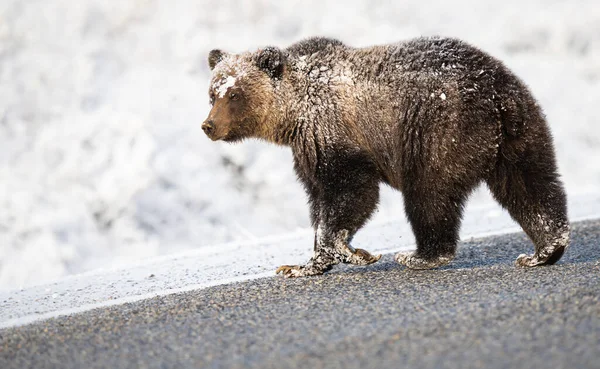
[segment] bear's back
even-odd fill
[[[399,43],[388,46],[388,57],[393,61],[401,65],[403,71],[415,71],[432,73],[457,74],[471,73],[474,72],[479,73],[482,69],[489,72],[502,67],[501,62],[479,49],[463,41],[452,38],[430,37],[422,37]]]
[[[341,41],[331,38],[321,37],[312,37],[293,44],[286,49],[290,55],[298,57],[309,55],[325,50],[329,48],[340,47],[346,47]]]

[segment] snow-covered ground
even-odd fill
[[[568,192],[573,195],[600,189],[600,114],[596,111],[600,98],[600,3],[596,0],[564,1],[535,0],[479,1],[350,1],[300,0],[294,1],[172,0],[1,0],[0,5],[0,290],[40,283],[66,275],[229,241],[248,241],[267,235],[280,234],[308,227],[307,201],[292,171],[291,154],[287,150],[254,141],[236,145],[210,142],[199,128],[208,111],[207,85],[209,74],[205,56],[215,46],[233,52],[269,45],[285,46],[309,35],[328,35],[355,46],[392,42],[415,36],[436,34],[463,38],[499,57],[527,82],[544,107],[554,133],[559,164]],[[403,218],[401,195],[384,188],[380,210],[372,222]],[[482,206],[492,201],[484,189],[475,193],[470,206]]]
[[[237,241],[219,245],[212,245],[128,263],[120,267],[99,269],[62,278],[55,281],[14,290],[0,290],[0,329],[63,315],[68,315],[101,307],[112,306],[175,293],[201,289],[213,286],[268,277],[276,277],[274,272],[279,265],[305,262],[313,254],[309,246],[313,237],[311,229],[301,231],[266,237],[256,241]],[[390,258],[394,252],[414,249],[414,239],[409,223],[395,220],[370,225],[357,235],[355,241],[373,254],[387,254],[384,259]],[[520,228],[506,212],[502,212],[488,206],[470,209],[470,215],[463,224],[460,235],[464,241],[474,238],[517,232]],[[571,214],[573,221],[599,217],[597,210],[600,206],[600,193],[570,196],[569,204],[574,210]],[[521,252],[532,252],[534,246],[530,245]]]

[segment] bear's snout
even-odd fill
[[[213,141],[217,141],[221,139],[225,136],[227,131],[223,124],[217,124],[214,119],[208,117],[203,123],[201,127],[204,132],[207,136],[209,138]]]
[[[202,129],[205,133],[206,135],[210,137],[215,130],[214,120],[208,119],[202,125]]]

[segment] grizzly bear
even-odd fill
[[[526,267],[556,263],[568,246],[570,235],[565,193],[558,174],[551,135],[542,110],[524,83],[495,58],[463,41],[447,38],[419,38],[390,45],[355,48],[333,39],[316,37],[299,42],[285,49],[266,47],[254,52],[231,54],[215,49],[209,53],[208,60],[212,75],[209,90],[211,112],[201,127],[210,139],[233,142],[252,137],[292,148],[295,170],[308,195],[312,225],[315,230],[314,255],[305,265],[279,267],[277,271],[287,277],[320,275],[340,262],[361,265],[374,264],[381,256],[350,246],[353,237],[378,206],[380,181],[400,191],[405,198],[405,211],[416,239],[416,252],[396,254],[395,260],[409,268],[428,269],[448,264],[455,255],[464,205],[471,191],[482,182],[486,183],[494,197],[523,229],[536,247],[533,255],[519,255],[516,265]]]

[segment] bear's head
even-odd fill
[[[202,129],[210,139],[232,142],[252,137],[269,139],[271,133],[274,119],[273,114],[273,107],[275,100],[276,89],[283,76],[285,65],[285,53],[274,47],[268,47],[253,53],[229,54],[217,49],[209,52],[208,61],[212,74],[209,89],[209,96],[211,107],[208,117],[202,125]]]

